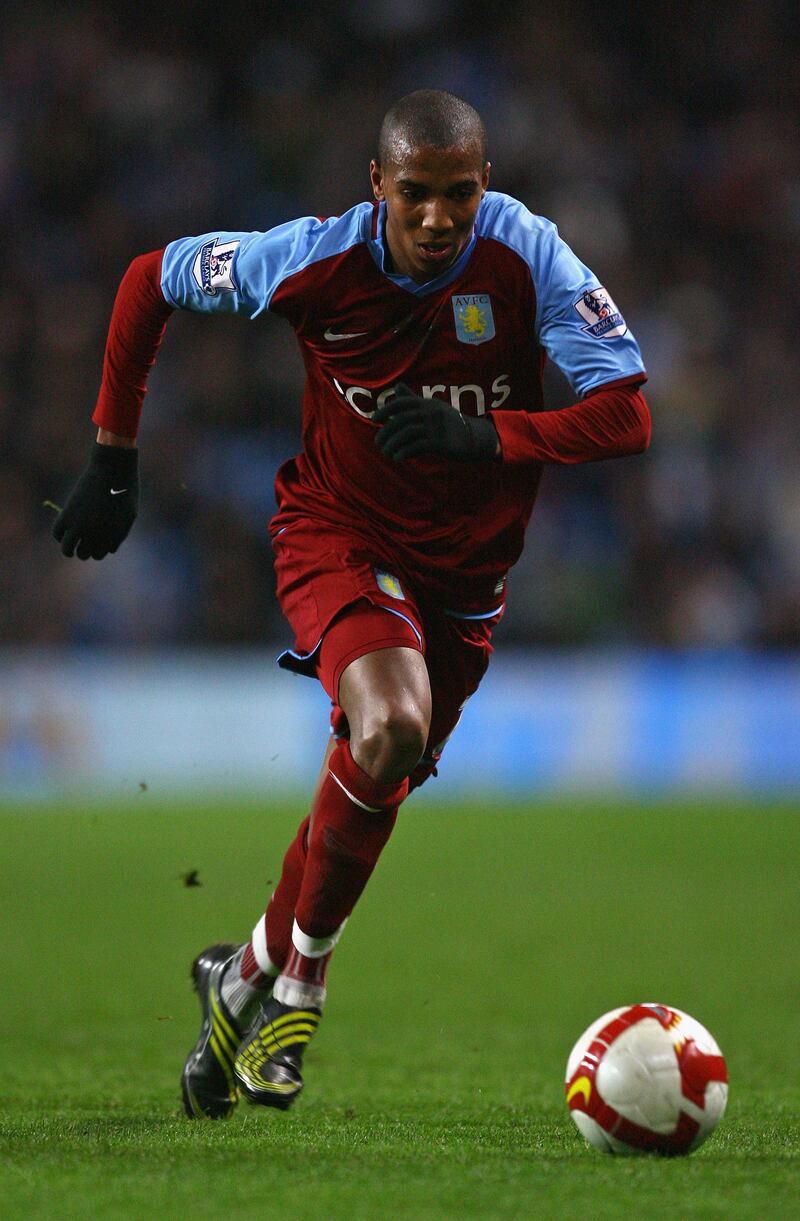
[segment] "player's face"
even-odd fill
[[[373,160],[370,170],[375,199],[386,201],[386,239],[395,270],[419,283],[435,278],[455,262],[470,241],[479,204],[488,186],[490,164],[482,162],[478,145],[467,148],[456,147],[444,150],[428,147],[402,149],[396,161],[381,166]]]

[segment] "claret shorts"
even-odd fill
[[[370,652],[387,647],[411,647],[425,656],[432,693],[432,718],[426,751],[410,781],[415,788],[434,772],[443,747],[456,726],[465,702],[477,689],[487,669],[492,651],[492,630],[503,614],[502,606],[484,617],[462,618],[427,603],[363,541],[345,531],[304,523],[293,523],[273,539],[278,602],[294,633],[295,645],[278,658],[281,667],[319,679],[332,702],[331,726],[336,737],[348,736],[347,720],[338,704],[338,683],[347,664]]]

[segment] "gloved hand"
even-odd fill
[[[415,394],[406,384],[400,383],[394,396],[374,412],[372,419],[381,426],[375,437],[376,444],[384,455],[396,461],[420,455],[438,456],[457,461],[490,460],[498,453],[498,434],[489,418],[466,416],[446,402],[436,398],[424,398]]]
[[[110,552],[115,552],[127,535],[137,515],[138,501],[138,450],[94,443],[89,463],[54,523],[53,534],[65,556],[72,557],[76,552],[79,559],[101,559]]]

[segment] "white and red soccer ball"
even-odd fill
[[[648,1003],[619,1008],[602,1016],[585,1031],[569,1055],[566,1074],[566,1097],[572,1118],[587,1142],[604,1152],[628,1154],[658,1153],[668,1155],[686,1154],[697,1148],[714,1129],[724,1113],[728,1092],[726,1063],[715,1040],[701,1024],[684,1012],[660,1004]]]

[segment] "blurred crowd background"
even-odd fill
[[[613,294],[640,343],[648,370],[655,439],[647,456],[546,472],[524,557],[512,575],[503,638],[521,643],[727,648],[800,645],[800,514],[797,305],[800,277],[800,82],[795,5],[769,0],[723,5],[464,4],[435,0],[206,6],[141,0],[135,5],[7,3],[0,55],[0,198],[7,260],[0,286],[0,644],[247,644],[287,636],[274,596],[267,528],[275,469],[298,448],[302,368],[289,327],[278,321],[173,315],[152,380],[141,431],[143,500],[140,518],[122,552],[100,564],[65,561],[50,536],[53,513],[43,501],[62,502],[86,461],[107,322],[117,285],[132,257],[181,236],[215,229],[263,229],[302,214],[336,214],[369,195],[368,168],[382,115],[396,97],[417,87],[446,87],[477,105],[488,126],[494,185],[549,218]],[[547,387],[551,407],[571,402],[570,389],[550,370]]]

